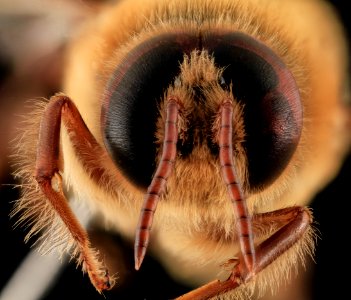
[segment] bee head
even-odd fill
[[[117,67],[106,88],[102,109],[102,125],[105,144],[116,165],[130,181],[143,188],[148,186],[154,173],[158,155],[164,136],[162,130],[164,122],[163,107],[167,98],[176,95],[182,105],[177,149],[178,159],[183,159],[193,154],[196,147],[207,147],[209,155],[216,159],[218,155],[217,134],[215,121],[221,104],[225,98],[230,98],[234,106],[233,125],[233,148],[244,153],[248,177],[248,185],[253,190],[261,189],[268,185],[281,174],[289,162],[298,144],[302,128],[302,107],[298,88],[292,74],[281,59],[264,44],[251,37],[240,32],[209,32],[203,34],[188,32],[178,32],[159,35],[143,42],[130,51]]]

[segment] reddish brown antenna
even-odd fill
[[[233,140],[232,136],[233,132],[232,126],[233,110],[233,106],[231,100],[225,100],[220,107],[220,118],[219,141],[218,140],[219,148],[219,154],[222,176],[227,188],[231,200],[234,206],[234,211],[237,221],[237,228],[236,228],[240,245],[241,253],[243,256],[244,262],[248,271],[252,271],[255,264],[255,250],[253,240],[253,236],[251,219],[249,215],[246,200],[244,197],[240,184],[237,179],[237,175],[233,161],[233,145],[232,147]]]
[[[172,97],[167,100],[166,113],[165,132],[161,158],[158,167],[148,188],[145,196],[137,228],[134,248],[135,264],[135,269],[138,270],[145,256],[150,236],[150,231],[152,226],[153,218],[158,202],[165,187],[168,178],[172,171],[177,151],[176,147],[178,138],[177,119],[178,119],[179,105],[177,99]]]

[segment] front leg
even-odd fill
[[[278,227],[279,229],[267,239],[255,247],[255,263],[253,266],[253,272],[248,271],[245,262],[244,256],[240,255],[234,268],[229,278],[223,282],[216,280],[177,298],[177,300],[203,300],[222,295],[235,289],[245,283],[247,283],[271,264],[275,262],[281,255],[288,251],[305,252],[310,252],[313,247],[313,242],[311,241],[312,231],[311,227],[312,217],[309,209],[300,207],[291,207],[271,212],[255,215],[252,217],[253,227],[258,226],[264,230],[269,230]],[[298,245],[298,249],[292,249],[294,245]]]
[[[68,132],[72,143],[78,157],[82,162],[83,167],[91,169],[91,179],[97,181],[104,172],[104,166],[100,164],[99,160],[89,160],[84,156],[91,155],[98,157],[105,157],[106,153],[99,145],[85,124],[73,102],[66,96],[59,94],[51,98],[45,109],[41,118],[34,175],[37,185],[27,176],[29,183],[22,198],[16,205],[14,213],[21,213],[20,222],[32,224],[32,227],[27,238],[38,233],[41,235],[36,242],[41,242],[40,250],[45,253],[54,249],[62,253],[67,252],[82,265],[83,271],[87,272],[95,288],[100,292],[112,288],[113,280],[106,269],[98,258],[98,252],[91,248],[87,232],[81,225],[72,211],[63,192],[62,181],[60,173],[62,160],[60,153],[60,142],[61,120]],[[24,172],[30,173],[30,171],[21,166]]]

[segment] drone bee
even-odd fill
[[[22,197],[16,204],[14,214],[21,214],[20,222],[32,226],[26,238],[39,234],[39,249],[45,253],[54,249],[61,253],[69,253],[88,275],[98,292],[110,289],[115,282],[91,242],[87,233],[70,208],[68,198],[86,203],[97,218],[129,240],[135,240],[135,269],[141,268],[143,259],[149,249],[175,278],[193,285],[196,289],[178,299],[232,298],[255,293],[262,294],[307,255],[313,255],[314,245],[313,216],[307,205],[315,193],[328,183],[337,172],[349,147],[350,137],[349,126],[346,46],[341,27],[329,6],[322,1],[156,0],[133,0],[109,4],[87,23],[72,41],[67,52],[63,93],[56,94],[48,101],[34,103],[33,113],[28,116],[26,126],[18,140],[16,159],[19,166],[15,174],[23,180]]]

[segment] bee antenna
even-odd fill
[[[224,182],[226,185],[229,196],[234,207],[234,212],[238,221],[236,229],[241,250],[246,268],[250,271],[254,268],[255,262],[255,250],[253,240],[253,234],[251,220],[248,210],[246,200],[236,173],[235,165],[233,159],[233,147],[232,142],[233,130],[232,126],[233,120],[233,103],[228,99],[222,103],[220,110],[220,123],[218,144],[220,149],[219,154],[222,175]]]
[[[172,172],[177,150],[176,148],[178,137],[177,121],[179,113],[179,102],[177,98],[171,97],[167,100],[166,111],[165,131],[161,158],[159,164],[145,195],[144,200],[139,219],[139,222],[137,227],[134,247],[135,269],[138,271],[145,256],[150,237],[150,231],[152,226],[153,218],[159,199],[164,191],[167,180],[171,173]]]

